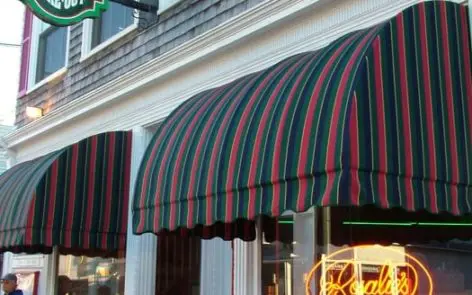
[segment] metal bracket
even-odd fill
[[[156,14],[159,9],[159,2],[160,1],[156,0],[156,5],[154,5],[143,3],[138,2],[134,0],[109,0],[112,2],[118,3],[131,8],[141,11]]]

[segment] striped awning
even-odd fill
[[[127,226],[131,147],[131,132],[111,132],[93,136],[65,148],[33,160],[16,165],[0,176],[0,252],[6,251],[36,253],[34,252],[49,253],[55,245],[61,253],[86,255],[115,256],[121,255],[125,249]]]
[[[358,206],[373,204],[381,208],[403,208],[409,211],[426,210],[433,213],[448,212],[455,215],[470,214],[472,207],[472,77],[470,35],[467,7],[450,2],[434,1],[410,7],[390,20],[371,28],[351,33],[335,41],[322,50],[295,55],[265,70],[246,76],[226,85],[199,94],[182,104],[160,126],[145,154],[136,185],[133,208],[134,232],[138,234],[220,224],[230,224],[241,219],[250,221],[261,215],[275,217],[290,209],[298,213],[314,206]]]

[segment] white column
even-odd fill
[[[252,242],[245,242],[239,239],[234,240],[233,248],[234,254],[234,295],[260,295],[262,291],[261,280],[261,265],[262,259],[260,234],[256,236],[259,238]]]
[[[139,236],[133,235],[132,226],[132,212],[131,212],[134,187],[139,167],[146,148],[151,140],[153,133],[152,131],[141,127],[133,128],[131,169],[130,184],[131,182],[130,193],[130,205],[128,221],[128,226],[126,258],[125,283],[125,294],[138,294],[155,295],[156,268],[157,248],[157,237],[153,234],[147,234]]]
[[[216,237],[214,240],[202,240],[201,271],[200,294],[209,295],[231,295],[232,279],[233,279],[232,272],[232,246],[230,241],[224,241]]]

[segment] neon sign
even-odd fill
[[[322,259],[317,263],[305,277],[305,291],[306,295],[311,295],[316,294],[321,295],[415,295],[419,293],[420,282],[422,287],[421,294],[433,295],[433,284],[431,275],[425,266],[416,258],[404,252],[392,247],[372,246],[359,246],[352,248],[348,248],[337,251],[329,255],[323,255]],[[372,250],[378,253],[376,261],[357,258],[353,259],[345,257],[364,250]],[[386,257],[385,261],[379,262],[378,256]],[[316,288],[316,293],[311,291]]]

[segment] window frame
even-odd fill
[[[83,21],[82,42],[81,55],[80,62],[82,62],[102,51],[125,36],[134,31],[138,29],[139,16],[140,12],[137,10],[135,10],[135,18],[133,24],[124,29],[107,40],[93,47],[94,35],[94,19],[86,19]],[[170,9],[183,0],[159,0],[159,9],[156,15],[159,15]],[[137,3],[143,0],[135,0]]]
[[[66,31],[65,57],[64,66],[59,69],[55,72],[42,78],[40,81],[35,81],[38,74],[39,61],[40,61],[39,57],[40,49],[39,51],[41,35],[45,32],[51,29],[50,27],[51,25],[45,23],[35,16],[33,16],[33,20],[31,38],[31,46],[29,54],[28,82],[26,95],[28,94],[61,76],[67,72],[69,56],[70,42],[70,35],[71,31],[70,26],[66,28],[67,32]],[[49,26],[43,30],[42,27],[44,25]]]
[[[127,35],[134,31],[138,29],[138,18],[140,11],[134,10],[135,17],[134,18],[132,24],[127,27],[120,32],[114,35],[105,41],[93,47],[94,35],[94,23],[95,19],[85,19],[82,24],[83,25],[82,32],[82,42],[80,63],[95,55],[99,52],[103,50]],[[138,2],[140,0],[135,0]]]
[[[61,29],[53,26],[49,26],[41,32],[38,36],[38,49],[36,57],[37,58],[36,63],[36,72],[35,76],[36,80],[35,83],[38,83],[55,73],[49,74],[49,75],[45,73],[46,63],[46,56],[45,51],[46,53],[47,44],[46,40],[48,36]],[[63,68],[63,67],[58,68],[55,72]],[[43,76],[43,77],[38,80],[38,76]],[[66,44],[67,42],[67,32],[66,31]]]
[[[161,14],[170,9],[178,3],[182,1],[183,0],[159,0],[159,7],[158,14]]]

